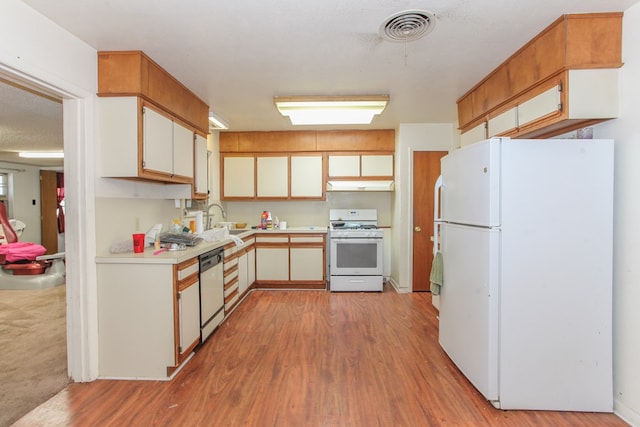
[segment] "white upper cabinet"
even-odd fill
[[[548,115],[557,113],[561,109],[560,89],[557,85],[528,100],[517,106],[518,126],[522,126]]]
[[[200,135],[196,135],[194,146],[194,195],[202,195],[206,196],[208,193],[208,161],[207,140]]]
[[[460,138],[461,146],[465,146],[475,142],[483,140],[487,138],[487,122],[482,122],[482,123],[474,127],[470,130],[464,133],[462,133]]]
[[[194,131],[179,124],[166,115],[150,107],[136,97],[105,97],[98,100],[99,131],[101,148],[101,176],[108,177],[139,178],[161,182],[192,183],[194,174],[193,158],[194,154]]]
[[[323,198],[323,155],[295,156],[291,155],[291,198]]]
[[[222,199],[238,198],[239,199],[324,199],[324,156],[320,154],[293,154],[268,156],[250,155],[223,154],[221,160],[223,171],[223,190]]]
[[[194,148],[195,133],[191,130],[173,121],[173,174],[193,178],[194,176]]]
[[[257,173],[257,195],[259,198],[282,197],[288,197],[288,186],[289,182],[288,163],[288,156],[273,157],[257,157],[256,165]]]
[[[341,178],[364,179],[374,177],[381,177],[392,178],[394,174],[393,164],[394,158],[393,154],[365,154],[361,155],[328,155],[328,172],[329,178]]]
[[[173,122],[168,118],[147,107],[143,107],[143,168],[149,170],[172,174],[173,170]]]
[[[361,177],[393,177],[393,155],[361,155]]]
[[[225,156],[223,159],[223,193],[221,196],[224,198],[255,198],[255,158],[251,156],[233,157],[235,156]]]
[[[489,119],[487,125],[488,137],[492,137],[497,135],[516,130],[518,125],[517,114],[517,108],[515,107],[507,110],[496,116]]]
[[[328,175],[331,177],[360,177],[360,155],[329,155]]]

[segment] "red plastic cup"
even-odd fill
[[[140,233],[136,233],[134,234],[133,235],[133,243],[134,253],[140,253],[144,252],[145,242],[145,234]]]

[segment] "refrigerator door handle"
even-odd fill
[[[439,229],[440,223],[442,219],[440,215],[440,203],[442,186],[442,176],[440,175],[437,179],[434,188],[434,225],[433,229],[434,233],[432,238],[433,244],[434,242],[433,251],[434,255],[438,252],[439,248]]]

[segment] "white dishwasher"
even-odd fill
[[[204,342],[224,319],[224,293],[223,270],[223,248],[218,248],[200,255],[199,259],[200,271],[200,311],[201,341]]]

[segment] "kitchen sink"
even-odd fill
[[[232,235],[236,235],[244,233],[251,230],[237,229],[231,229],[233,230],[229,230],[229,234]]]

